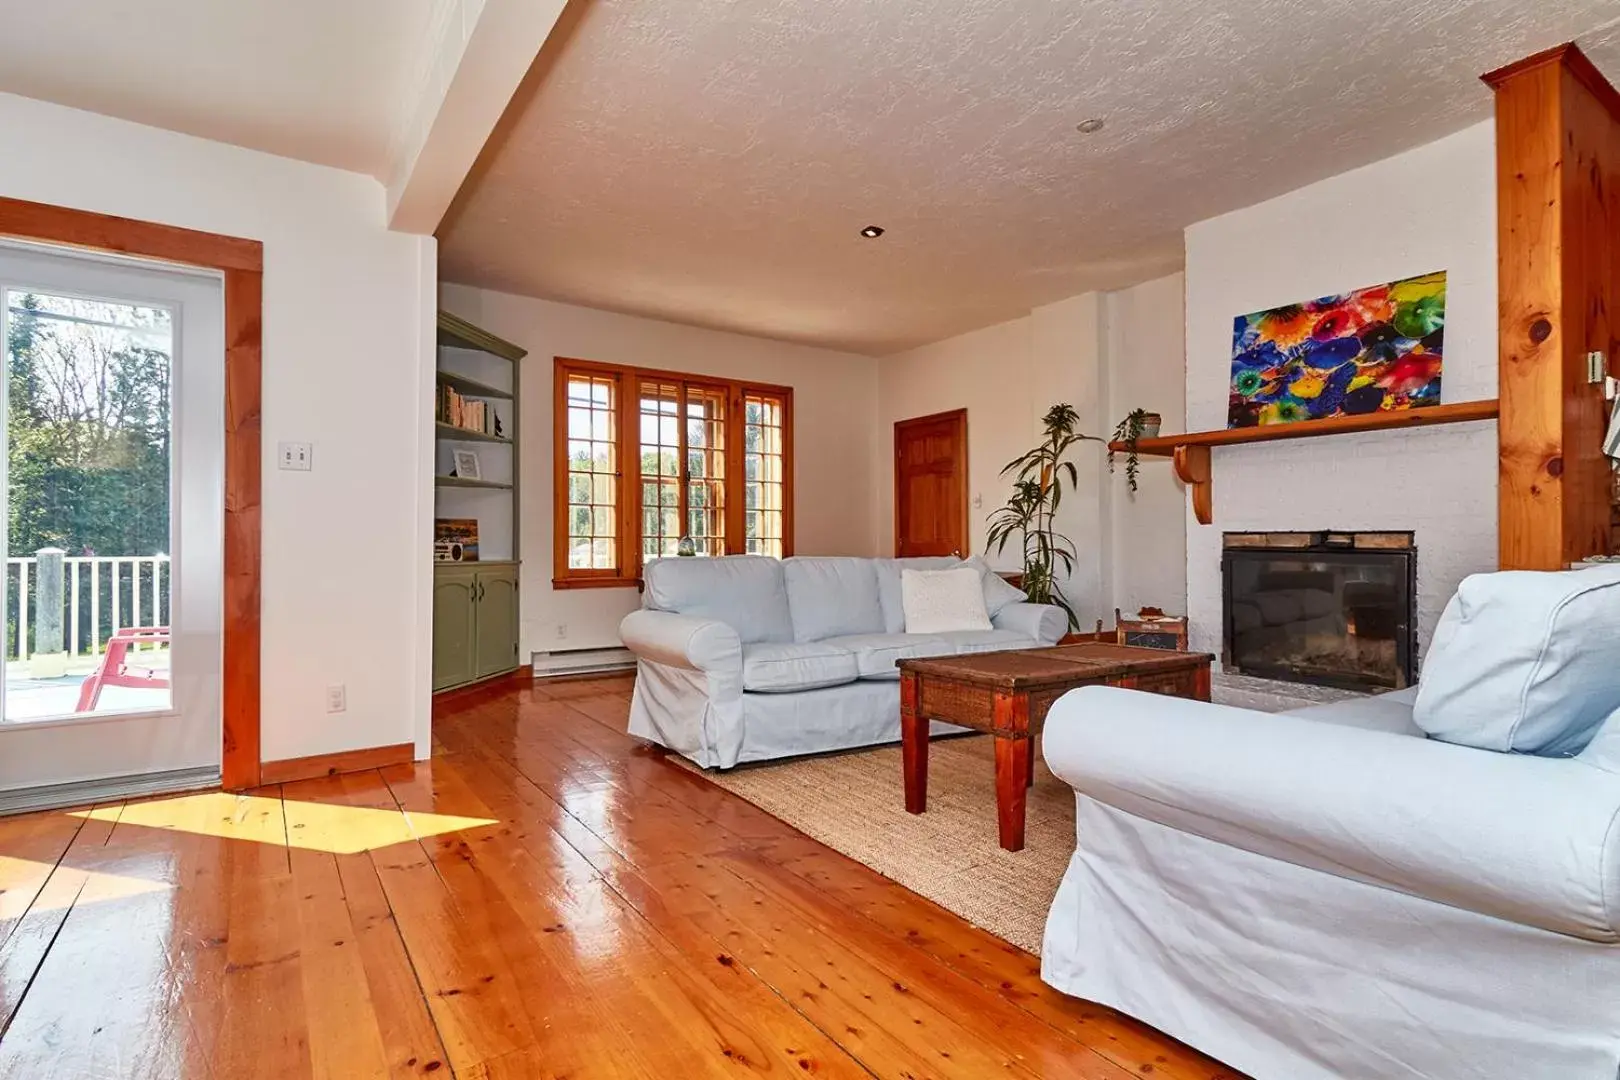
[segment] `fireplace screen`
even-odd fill
[[[1354,689],[1400,689],[1413,682],[1414,548],[1356,547],[1356,534],[1304,534],[1313,538],[1293,547],[1227,546],[1222,560],[1225,627],[1223,662],[1226,669],[1258,677]]]

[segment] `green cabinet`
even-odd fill
[[[433,624],[433,688],[434,692],[515,670],[518,666],[518,567],[516,563],[467,564],[436,564],[435,569]]]

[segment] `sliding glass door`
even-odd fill
[[[0,804],[52,801],[50,792],[81,797],[120,787],[138,789],[206,782],[217,776],[220,758],[220,713],[223,457],[223,302],[219,276],[153,264],[26,245],[0,245],[0,334],[7,364],[3,413],[6,491],[3,680],[0,684]]]

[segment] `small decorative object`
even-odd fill
[[[1138,408],[1133,410],[1120,420],[1113,431],[1113,441],[1126,443],[1126,472],[1128,489],[1133,493],[1138,490],[1139,470],[1139,457],[1136,445],[1139,439],[1156,437],[1162,424],[1162,416]],[[1115,451],[1111,448],[1108,453],[1109,469],[1113,472],[1115,465]]]
[[[452,475],[457,477],[473,480],[482,480],[479,458],[475,451],[467,450],[453,450],[453,457],[454,467]]]
[[[695,557],[697,553],[696,545],[692,537],[688,536],[683,536],[679,538],[677,548],[677,555],[681,557]]]
[[[1070,491],[1077,487],[1078,469],[1067,457],[1076,445],[1084,441],[1103,442],[1099,438],[1075,431],[1079,416],[1072,406],[1062,403],[1052,406],[1042,418],[1045,437],[1041,443],[1004,467],[1000,474],[1014,476],[1013,491],[1006,504],[990,515],[986,543],[1002,553],[1011,537],[1019,537],[1024,563],[1021,585],[1031,602],[1057,605],[1068,614],[1071,629],[1078,626],[1076,615],[1055,579],[1060,569],[1065,576],[1072,575],[1076,554],[1074,545],[1054,524],[1066,478]]]
[[[441,519],[435,519],[434,557],[436,561],[467,562],[479,561],[479,528],[477,519]]]
[[[491,408],[492,432],[495,436],[505,438],[503,425],[498,412]]]
[[[1188,621],[1186,617],[1174,617],[1165,615],[1161,609],[1145,607],[1140,610],[1135,618],[1123,618],[1119,608],[1115,609],[1116,628],[1115,635],[1117,644],[1182,651],[1186,651],[1188,646]]]
[[[1236,428],[1431,406],[1440,402],[1447,274],[1442,271],[1236,317],[1234,324],[1228,428]]]

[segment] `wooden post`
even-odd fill
[[[1600,372],[1620,373],[1620,339],[1608,312],[1620,310],[1620,268],[1615,229],[1620,226],[1620,96],[1575,45],[1569,43],[1483,76],[1496,93],[1500,352],[1499,375],[1499,554],[1502,569],[1560,569],[1587,556],[1610,552],[1611,470],[1600,449],[1608,411],[1601,385],[1590,380],[1588,355],[1599,354]]]
[[[37,568],[33,654],[28,658],[30,674],[37,678],[56,678],[66,673],[63,627],[65,579],[64,570],[64,549],[48,547],[35,551]]]

